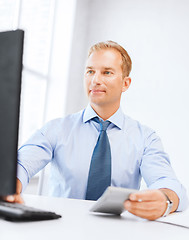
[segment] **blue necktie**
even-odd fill
[[[89,200],[97,200],[103,193],[107,187],[111,185],[111,155],[110,146],[106,130],[110,123],[109,121],[100,121],[97,117],[93,119],[92,119],[100,124],[100,133],[98,138],[97,143],[94,149],[91,161],[88,179],[88,182],[86,194],[86,199]]]

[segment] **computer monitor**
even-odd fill
[[[21,87],[22,60],[23,50],[23,46],[24,32],[21,30],[14,31],[0,32],[0,196],[4,196],[16,193],[16,183],[17,161],[18,130],[19,122],[20,97]]]

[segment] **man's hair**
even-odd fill
[[[101,50],[104,49],[114,49],[118,51],[121,55],[122,59],[122,65],[123,77],[128,77],[131,71],[132,66],[132,62],[130,57],[125,49],[117,43],[113,41],[104,41],[106,42],[101,42],[94,44],[96,45],[91,46],[88,52],[88,57],[95,51]]]

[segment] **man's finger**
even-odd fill
[[[148,209],[144,210],[146,209],[138,209],[134,210],[132,209],[127,210],[134,215],[136,215],[136,216],[150,220],[154,220],[160,217],[162,215],[158,212],[160,211],[153,211]]]
[[[165,202],[151,201],[147,201],[139,202],[127,200],[126,202],[125,200],[124,206],[125,206],[127,210],[138,211],[152,211],[160,209],[164,209],[166,207],[166,203]]]
[[[23,204],[24,202],[24,201],[20,194],[16,194],[15,197],[15,202],[18,203]]]
[[[145,201],[153,201],[162,200],[162,201],[166,200],[166,199],[163,193],[159,190],[144,190],[146,191],[142,191],[130,194],[129,199],[132,201],[140,201],[138,202]]]
[[[5,201],[10,202],[14,202],[15,200],[15,199],[14,195],[8,195],[10,196],[6,196],[4,199]]]

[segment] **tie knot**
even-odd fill
[[[110,123],[111,122],[106,120],[106,121],[101,120],[97,117],[96,117],[93,119],[92,120],[100,124],[100,131],[106,131]]]
[[[106,131],[110,123],[109,121],[100,121],[101,131]]]

